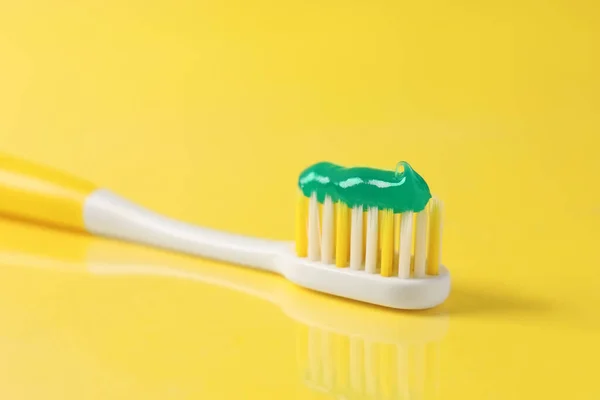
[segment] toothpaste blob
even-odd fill
[[[403,167],[403,172],[383,170],[361,167],[346,168],[329,162],[320,162],[309,167],[302,172],[298,181],[298,186],[306,197],[310,197],[315,192],[319,202],[323,203],[326,196],[330,196],[334,202],[340,201],[351,207],[357,206],[374,207],[381,209],[391,209],[395,213],[400,213],[408,211],[419,212],[423,210],[431,197],[429,187],[423,178],[406,162],[402,161],[397,165]]]

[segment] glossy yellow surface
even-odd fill
[[[85,199],[95,189],[94,185],[80,178],[40,164],[5,154],[0,154],[0,214],[29,221],[78,230],[85,230],[83,219],[83,210]]]
[[[600,138],[599,17],[597,2],[574,1],[420,2],[386,1],[359,2],[193,1],[20,1],[0,3],[0,142],[4,151],[72,172],[166,214],[212,227],[269,238],[293,239],[297,175],[304,167],[320,160],[392,169],[400,159],[409,160],[445,204],[442,261],[452,270],[453,290],[446,304],[426,312],[398,312],[348,302],[298,289],[277,276],[0,219],[0,398],[5,399],[465,399],[599,399],[596,366],[599,356],[600,257],[597,248],[600,237]]]

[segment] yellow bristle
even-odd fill
[[[334,229],[333,246],[333,250],[334,260],[336,257],[337,239],[337,222],[338,208],[337,203],[334,203],[334,213],[333,217],[334,223]]]
[[[429,208],[429,241],[427,256],[427,275],[438,275],[439,271],[439,267],[441,260],[441,245],[442,223],[442,203],[437,199],[433,198],[430,203]]]
[[[304,196],[302,192],[299,192],[296,208],[295,235],[295,239],[296,251],[298,257],[306,257],[308,249],[308,234],[307,230],[308,214],[308,198]]]
[[[385,210],[384,209],[381,224],[381,275],[387,277],[392,276],[394,263],[394,223],[395,217],[392,209]]]
[[[394,249],[393,265],[392,272],[392,276],[397,276],[398,274],[399,259],[398,258],[400,243],[400,234],[401,228],[400,230],[402,219],[402,213],[395,213],[394,216],[394,245],[393,243]]]
[[[336,206],[337,210],[336,221],[336,236],[335,240],[336,246],[335,250],[336,258],[335,263],[337,267],[347,267],[349,259],[350,224],[350,210],[348,206],[342,202],[338,202]]]
[[[411,263],[411,275],[418,278],[422,278],[426,276],[427,241],[427,233],[428,217],[427,210],[420,211],[422,212],[415,213],[414,232],[413,238],[414,246],[413,254],[414,256]]]
[[[323,208],[321,231],[321,261],[325,264],[333,264],[335,256],[334,248],[335,232],[335,204],[329,196],[326,196],[324,200]]]

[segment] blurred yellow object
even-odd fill
[[[11,216],[78,230],[85,230],[83,218],[83,207],[86,197],[97,188],[91,183],[33,163],[6,155],[0,153],[0,213]]]

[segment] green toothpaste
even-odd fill
[[[403,161],[397,164],[404,167],[402,172],[360,167],[347,168],[328,162],[320,162],[309,167],[302,172],[297,184],[305,196],[309,197],[315,192],[318,202],[323,203],[327,195],[335,202],[341,201],[350,207],[358,206],[369,207],[376,207],[380,209],[392,209],[396,214],[408,211],[419,212],[423,210],[431,197],[429,187],[423,178],[406,162]]]

